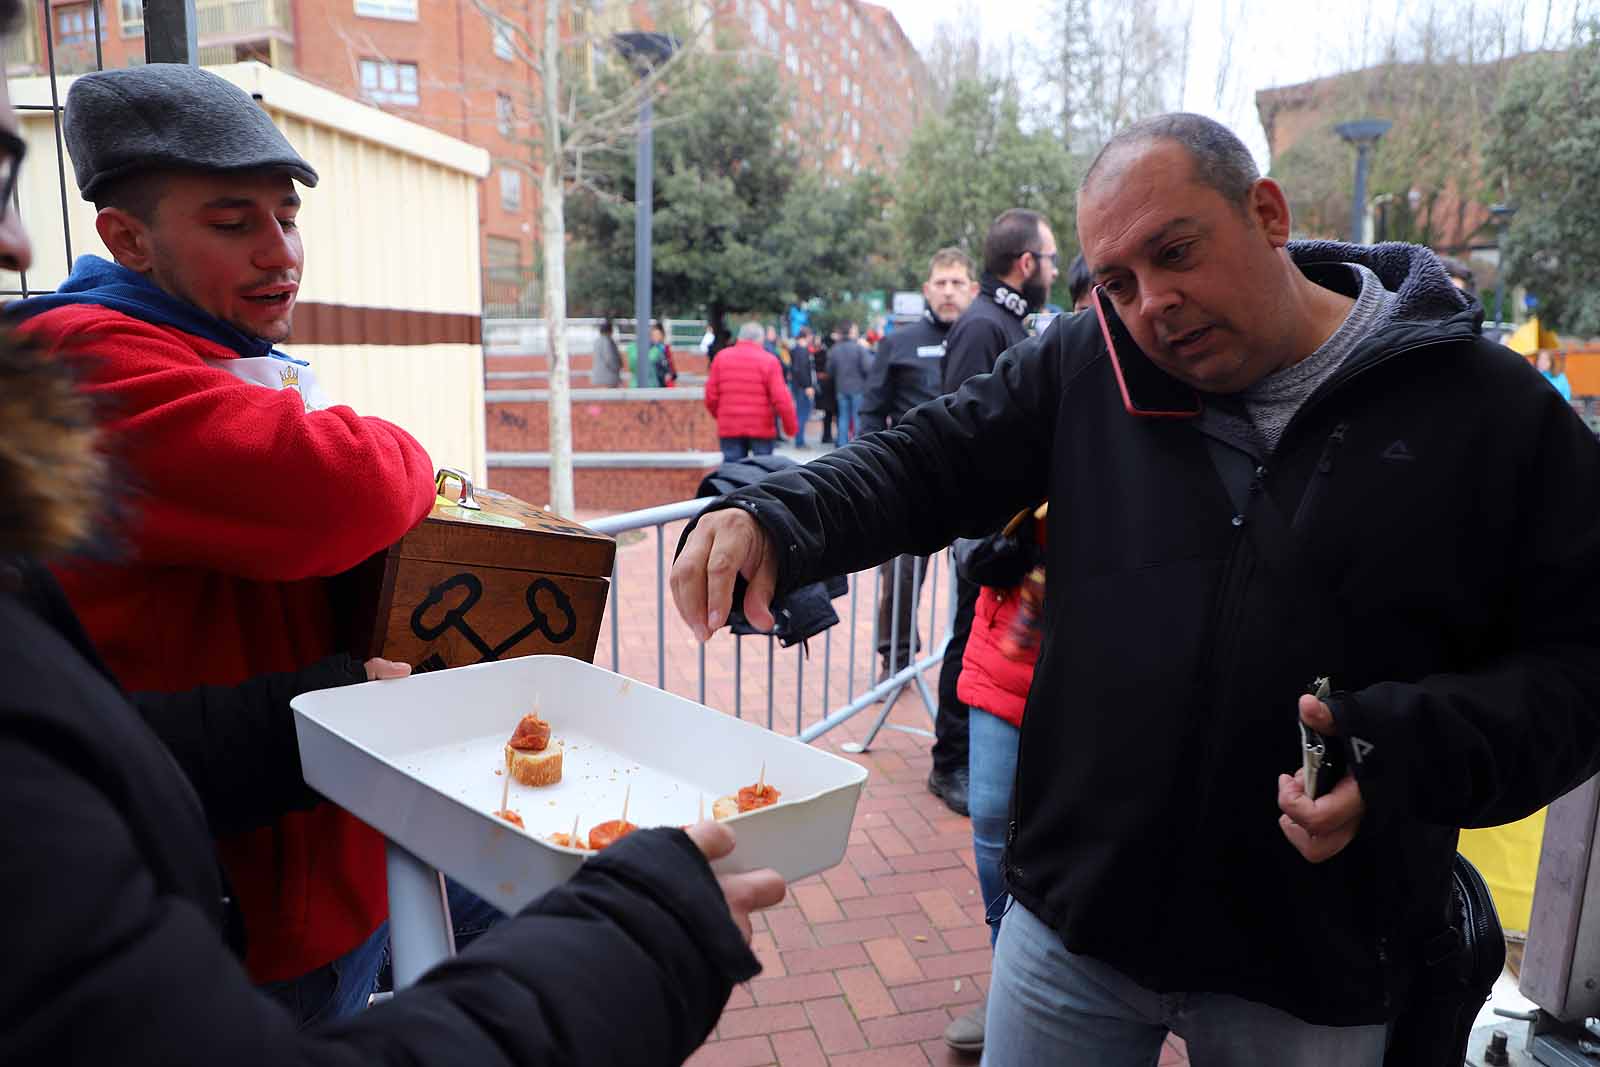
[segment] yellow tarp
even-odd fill
[[[1506,931],[1527,932],[1535,879],[1538,865],[1546,812],[1542,809],[1523,820],[1498,827],[1462,830],[1458,850],[1478,868],[1490,888],[1502,926]]]
[[[1532,317],[1503,342],[1505,346],[1525,356],[1531,356],[1540,349],[1560,348],[1560,340],[1554,332],[1542,326],[1538,318]]]

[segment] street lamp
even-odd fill
[[[1378,141],[1392,126],[1392,121],[1381,119],[1363,119],[1337,125],[1335,130],[1343,140],[1357,147],[1357,158],[1351,220],[1351,243],[1364,244],[1367,177],[1371,151]]]
[[[1497,277],[1495,319],[1497,324],[1503,323],[1504,291],[1504,267],[1502,247],[1504,233],[1517,209],[1513,203],[1495,203],[1489,209],[1496,231],[1496,271]]]
[[[636,217],[635,224],[635,309],[634,384],[638,387],[646,386],[645,355],[648,350],[652,295],[653,139],[653,96],[647,92],[642,95],[640,106],[635,188]],[[617,49],[638,75],[645,76],[657,65],[667,60],[678,47],[678,41],[670,35],[644,32],[626,32],[613,35]]]

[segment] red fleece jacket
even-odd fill
[[[756,343],[741,341],[717,354],[712,363],[705,387],[705,405],[717,421],[719,437],[749,437],[770,439],[774,437],[774,419],[781,417],[784,433],[794,437],[798,428],[794,401],[785,383],[780,360]]]
[[[401,428],[341,406],[307,414],[298,391],[253,385],[204,362],[236,358],[232,350],[169,327],[153,325],[97,305],[71,305],[37,315],[22,327],[61,354],[85,353],[86,389],[100,404],[106,439],[127,489],[120,558],[109,564],[72,564],[57,573],[97,648],[128,690],[181,690],[205,684],[232,684],[264,672],[300,668],[334,651],[333,615],[325,581],[396,541],[427,514],[434,500],[431,462],[422,447]],[[285,817],[271,827],[218,842],[246,921],[250,973],[260,983],[297,977],[344,954],[370,935],[387,913],[381,836],[332,804]]]

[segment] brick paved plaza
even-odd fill
[[[735,991],[711,1040],[689,1062],[696,1067],[756,1067],[769,1064],[850,1067],[975,1063],[945,1047],[940,1035],[951,1018],[968,1011],[987,989],[991,958],[976,878],[968,819],[954,815],[926,790],[930,738],[886,728],[866,754],[844,752],[841,745],[865,738],[879,709],[876,704],[816,741],[818,746],[859,763],[869,771],[843,864],[793,885],[783,905],[755,917],[754,949],[765,967],[761,976]],[[798,649],[778,650],[769,670],[767,638],[746,638],[736,654],[734,638],[724,630],[705,648],[706,704],[766,723],[771,689],[773,729],[795,733],[797,695],[802,726],[809,726],[869,688],[877,665],[872,650],[872,582],[860,582],[855,609],[854,675],[851,679],[850,597],[834,601],[842,620],[828,638],[814,637],[802,669]],[[658,679],[656,533],[624,534],[619,542],[617,643],[621,672],[654,684]],[[698,698],[700,659],[695,642],[672,608],[669,595],[665,610],[664,689]],[[921,638],[929,643],[933,611],[939,610],[941,640],[948,580],[940,571],[936,599],[931,576],[921,603]],[[908,688],[888,721],[927,730],[932,724],[919,697]],[[667,526],[658,551],[669,566],[683,524]],[[613,667],[611,618],[603,627],[596,663]],[[1180,1044],[1170,1038],[1162,1066],[1186,1064]],[[930,694],[936,687],[936,667],[926,673]]]

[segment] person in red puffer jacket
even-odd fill
[[[964,576],[982,586],[957,688],[958,699],[969,706],[969,803],[976,866],[993,944],[1008,901],[1001,866],[1023,712],[1037,662],[1044,593],[1043,554],[1047,503],[1014,516],[1003,531],[979,542],[957,542],[957,564]],[[983,1044],[985,1003],[979,1002],[974,1011],[953,1021],[944,1033],[947,1043],[961,1051],[981,1051]]]
[[[774,445],[775,419],[781,420],[784,433],[793,436],[798,433],[798,425],[794,403],[784,379],[781,361],[761,346],[766,333],[759,322],[747,322],[741,326],[736,343],[718,354],[712,364],[705,388],[705,405],[717,421],[719,441],[725,461],[734,462],[751,455],[771,455]]]

